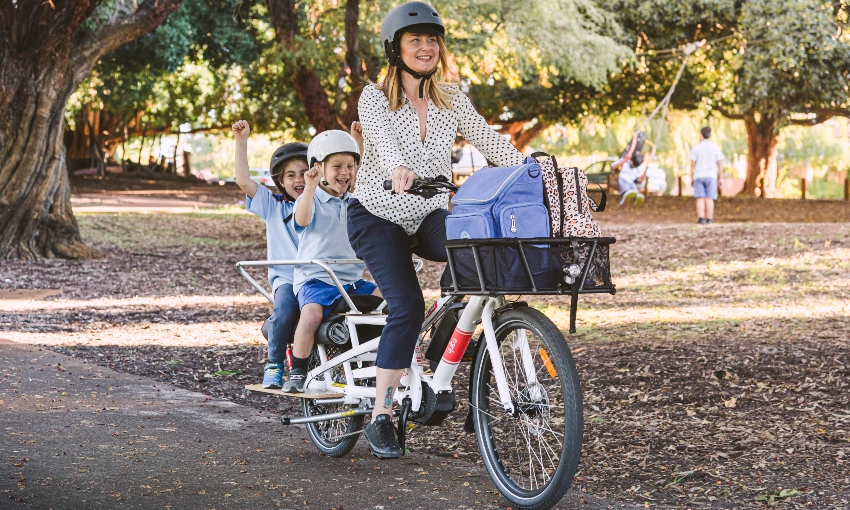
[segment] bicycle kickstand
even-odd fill
[[[404,456],[408,418],[412,407],[412,401],[409,397],[405,397],[402,401],[402,407],[398,423],[397,433],[399,445]]]

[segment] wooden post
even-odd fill
[[[802,200],[806,200],[806,191],[807,181],[805,177],[801,179],[801,198]]]
[[[846,178],[845,177],[844,186],[844,200],[846,201],[850,201],[850,177]]]
[[[681,197],[683,196],[683,176],[679,174],[678,179],[678,196]]]

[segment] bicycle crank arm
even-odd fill
[[[370,414],[372,413],[372,409],[355,409],[357,410],[352,410],[329,414],[305,417],[296,417],[292,418],[286,417],[281,417],[281,423],[284,425],[292,425],[328,421],[355,416]]]

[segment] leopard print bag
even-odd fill
[[[534,159],[544,155],[546,159],[538,160],[541,167],[545,191],[545,197],[549,211],[550,224],[552,237],[579,237],[583,238],[600,237],[601,233],[598,223],[593,219],[591,211],[600,211],[604,210],[606,199],[604,192],[600,204],[592,200],[587,193],[588,179],[584,171],[575,167],[559,168],[554,157],[547,154],[538,152],[531,155]]]

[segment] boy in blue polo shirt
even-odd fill
[[[311,167],[305,174],[305,190],[296,202],[294,217],[295,228],[300,234],[297,259],[357,259],[348,239],[347,220],[348,192],[353,186],[360,160],[360,147],[353,137],[344,131],[332,130],[318,134],[310,143],[307,157]],[[342,296],[326,271],[317,265],[306,264],[295,266],[294,286],[301,312],[292,352],[292,366],[289,377],[283,387],[284,392],[303,392],[308,368],[308,359],[312,349],[316,330],[329,307]],[[330,266],[348,294],[369,294],[380,295],[375,284],[361,279],[365,264],[337,264]]]
[[[251,129],[245,120],[238,120],[232,127],[236,144],[235,171],[236,182],[246,194],[246,209],[264,220],[266,227],[268,260],[296,259],[298,247],[298,236],[292,218],[296,199],[305,191],[304,175],[307,171],[307,145],[300,142],[286,143],[275,151],[270,163],[270,174],[280,194],[274,194],[264,186],[260,186],[250,178],[247,155],[247,139]],[[293,289],[293,266],[269,266],[269,280],[274,298],[273,312],[269,320],[268,351],[268,362],[264,367],[263,387],[273,389],[282,388],[286,345],[292,343],[293,331],[298,320],[299,308]]]

